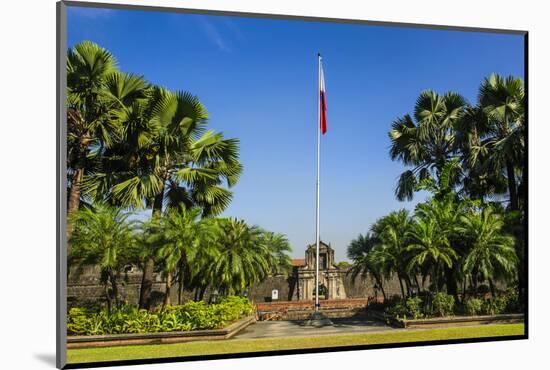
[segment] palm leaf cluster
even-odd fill
[[[71,216],[75,225],[71,240],[74,245],[71,256],[76,265],[98,264],[106,278],[102,281],[109,290],[108,299],[110,308],[112,299],[115,306],[119,306],[119,281],[128,267],[143,258],[142,254],[152,250],[155,269],[164,275],[165,287],[163,307],[171,305],[171,290],[174,283],[178,283],[178,303],[182,303],[184,290],[190,291],[195,290],[195,300],[202,300],[206,289],[217,290],[223,295],[243,295],[251,285],[261,282],[270,274],[287,273],[291,265],[289,254],[291,248],[285,236],[281,234],[266,231],[256,226],[250,226],[243,221],[231,218],[201,218],[202,209],[196,207],[188,209],[184,207],[170,209],[160,218],[153,218],[144,222],[128,221],[128,214],[115,207],[102,203],[96,203],[93,207],[80,209]]]
[[[72,47],[67,54],[67,112],[68,134],[67,173],[68,179],[68,214],[73,214],[82,206],[100,202],[126,209],[150,209],[155,217],[160,217],[165,210],[171,208],[198,208],[202,217],[218,216],[228,206],[232,198],[231,187],[237,182],[242,171],[242,165],[239,160],[239,141],[208,129],[209,113],[197,97],[186,91],[173,91],[151,84],[142,76],[119,71],[116,59],[110,52],[93,42],[86,41]],[[152,250],[143,258],[142,265],[144,271],[140,301],[141,307],[148,307],[151,294],[154,263]],[[71,240],[73,225],[69,222],[67,239]]]
[[[439,292],[446,289],[449,294],[458,295],[456,285],[469,282],[471,290],[476,291],[478,282],[489,282],[493,288],[493,280],[514,281],[517,277],[518,258],[514,248],[514,238],[506,233],[503,215],[495,212],[492,207],[479,208],[472,203],[450,197],[442,199],[433,198],[424,203],[419,204],[412,216],[405,210],[394,212],[377,220],[366,236],[361,235],[349,244],[348,251],[354,262],[351,271],[354,280],[358,275],[373,277],[376,286],[386,298],[383,282],[395,276],[400,282],[402,298],[419,294],[427,289],[434,292]],[[363,247],[363,253],[356,254],[359,246]],[[465,286],[462,291],[463,297],[467,290]],[[429,280],[431,284],[426,287],[425,282]]]
[[[398,200],[411,200],[415,191],[422,190],[426,183],[436,183],[445,180],[450,187],[467,196],[478,199],[507,196],[507,202],[512,210],[518,210],[523,201],[526,181],[524,168],[525,158],[525,94],[522,80],[511,76],[505,78],[493,73],[480,84],[477,104],[473,106],[457,93],[449,92],[441,95],[433,91],[425,91],[421,93],[416,102],[413,115],[406,114],[393,122],[389,135],[391,141],[390,150],[390,157],[411,168],[402,173],[398,180],[395,193]],[[460,165],[446,178],[442,177],[444,166],[453,159]]]
[[[525,272],[525,230],[523,226],[527,185],[526,157],[525,142],[526,138],[525,95],[523,80],[512,76],[503,77],[493,73],[480,83],[476,105],[472,105],[457,93],[449,92],[441,95],[431,91],[422,92],[416,102],[412,116],[408,114],[395,120],[389,133],[391,144],[389,153],[392,159],[402,162],[408,168],[399,177],[395,192],[398,200],[411,200],[415,191],[424,190],[431,192],[437,201],[451,197],[456,201],[478,202],[482,208],[492,207],[502,214],[504,224],[501,228],[513,236],[515,253],[519,259],[516,263],[519,297],[523,296],[525,288],[524,278]],[[447,280],[458,279],[458,272],[446,264]],[[427,222],[421,232],[426,236],[433,231],[433,225]],[[488,277],[491,268],[483,268],[483,275]],[[453,218],[449,223],[456,224],[463,221]]]

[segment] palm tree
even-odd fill
[[[412,257],[409,262],[408,269],[412,271],[416,266],[421,268],[427,266],[432,270],[431,279],[436,291],[441,290],[441,272],[444,267],[452,268],[454,261],[459,257],[450,244],[448,234],[442,231],[434,218],[424,218],[418,217],[413,224],[412,228],[406,233],[411,239],[411,244],[407,247],[407,251],[411,252]]]
[[[202,210],[200,208],[182,209],[172,209],[167,212],[161,220],[157,232],[153,233],[153,237],[158,245],[157,254],[162,259],[166,281],[166,286],[165,297],[163,306],[171,305],[170,294],[172,283],[172,278],[175,271],[179,270],[180,302],[181,300],[181,291],[184,285],[185,271],[193,262],[197,256],[206,252],[215,257],[216,251],[213,247],[216,234],[214,220],[200,218]]]
[[[408,272],[408,257],[407,248],[409,243],[408,236],[408,232],[411,226],[411,220],[407,210],[403,209],[396,212],[392,212],[388,215],[383,217],[376,222],[371,229],[376,238],[379,247],[373,257],[379,259],[376,263],[378,264],[383,260],[385,264],[389,264],[385,270],[389,269],[396,272],[399,281],[403,298],[410,293],[413,285]],[[403,282],[405,282],[406,292],[403,286]]]
[[[71,214],[79,208],[81,193],[81,184],[88,165],[91,148],[97,149],[110,146],[116,138],[119,132],[119,128],[114,121],[110,119],[114,102],[110,97],[106,90],[107,81],[117,72],[116,60],[110,52],[96,44],[85,40],[68,51],[67,60],[67,130],[69,186],[68,213]]]
[[[351,241],[347,248],[347,257],[353,261],[358,260],[360,257],[365,256],[375,247],[376,243],[376,239],[372,233],[368,233],[364,235],[359,234],[356,239]]]
[[[519,210],[518,184],[517,174],[523,172],[523,165],[525,161],[525,133],[524,110],[524,89],[522,80],[511,76],[504,78],[496,74],[492,74],[484,80],[479,91],[478,103],[487,117],[486,130],[482,131],[483,139],[479,146],[478,151],[487,153],[485,164],[487,169],[498,173],[503,169],[505,170],[510,200],[510,209]]]
[[[111,286],[111,293],[106,288],[106,293],[109,311],[114,300],[115,307],[119,305],[118,278],[124,267],[131,260],[136,252],[135,245],[135,240],[132,223],[127,220],[128,215],[118,209],[99,203],[92,208],[84,208],[76,211],[70,216],[74,226],[71,241],[73,247],[70,257],[81,264],[98,264],[101,269],[101,278],[107,288],[108,282]]]
[[[271,269],[270,273],[273,275],[278,275],[280,274],[287,275],[292,268],[292,263],[289,254],[292,250],[287,238],[284,234],[276,233],[268,231],[263,231],[260,242],[265,245],[271,254]]]
[[[470,247],[468,252],[464,260],[462,268],[464,273],[473,275],[473,281],[478,281],[480,277],[483,281],[489,281],[492,295],[495,295],[493,279],[498,278],[509,278],[514,276],[517,270],[518,259],[514,247],[514,238],[503,233],[504,222],[502,218],[495,214],[489,206],[481,212],[471,212],[460,217],[460,224],[457,228],[463,237],[467,240]]]
[[[390,279],[392,272],[390,265],[385,258],[387,255],[379,248],[374,248],[366,255],[361,255],[354,259],[352,266],[349,272],[351,274],[352,282],[355,282],[356,277],[360,275],[364,277],[368,276],[370,274],[373,278],[375,282],[375,286],[380,290],[385,301],[387,299],[383,282],[385,277]]]
[[[408,114],[394,121],[389,136],[391,140],[390,155],[393,160],[399,160],[408,166],[413,166],[413,169],[403,172],[400,177],[395,192],[397,199],[402,200],[411,200],[418,184],[424,180],[439,177],[445,163],[456,154],[454,126],[461,116],[467,104],[463,97],[450,91],[444,95],[440,95],[432,91],[423,91],[416,101],[414,112],[414,119]]]
[[[265,279],[271,271],[272,261],[272,257],[271,252],[264,242],[262,244],[262,232],[258,227],[252,226],[248,226],[244,221],[231,218],[227,219],[220,219],[219,222],[221,229],[218,241],[217,240],[220,254],[213,263],[212,270],[214,286],[219,286],[222,294],[238,294],[243,292],[251,285]]]
[[[225,139],[222,134],[206,130],[208,114],[198,98],[186,92],[173,93],[161,88],[151,88],[147,103],[134,104],[119,116],[123,123],[125,137],[136,145],[130,146],[126,143],[105,153],[105,171],[96,173],[89,188],[102,189],[101,193],[114,203],[127,207],[137,208],[150,207],[154,218],[160,218],[165,207],[201,207],[203,216],[212,216],[221,213],[229,204],[233,194],[224,186],[230,187],[234,185],[242,171],[242,167],[238,160],[239,145],[237,139]],[[144,262],[142,285],[140,295],[140,307],[148,308],[152,289],[154,264],[153,250]]]

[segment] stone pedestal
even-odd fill
[[[333,325],[332,321],[321,312],[319,311],[315,311],[311,316],[309,319],[304,322],[304,326],[321,327],[327,326],[331,326]]]

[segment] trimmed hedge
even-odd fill
[[[375,307],[384,308],[384,312],[387,318],[400,319],[414,319],[436,317],[436,316],[443,317],[455,315],[494,315],[506,313],[517,313],[523,311],[523,307],[518,298],[517,291],[513,289],[509,289],[496,297],[487,299],[471,297],[462,303],[456,303],[453,296],[444,293],[426,294],[422,296],[412,297],[405,299],[391,299],[386,302]]]
[[[69,311],[67,323],[67,335],[98,335],[111,334],[185,331],[223,328],[233,322],[254,312],[254,306],[247,298],[232,296],[226,298],[217,304],[207,304],[203,302],[189,302],[183,305],[169,306],[157,313],[152,313],[134,306],[126,305],[108,312],[103,310],[99,311],[82,308],[73,308]]]

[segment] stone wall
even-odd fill
[[[69,307],[76,306],[94,306],[106,304],[105,293],[105,288],[100,279],[100,269],[96,266],[89,266],[79,270],[72,268],[69,276],[67,293]],[[255,302],[267,302],[271,300],[271,291],[277,288],[280,301],[296,301],[298,296],[298,285],[295,277],[291,274],[290,276],[278,275],[269,277],[264,281],[251,287],[248,293],[250,298]],[[350,274],[344,274],[343,279],[347,298],[355,298],[382,297],[381,291],[375,292],[373,280],[369,277],[358,276],[353,282]],[[142,273],[138,270],[132,269],[120,277],[119,286],[121,301],[131,304],[138,304]],[[164,281],[160,274],[154,274],[153,298],[156,303],[162,303],[165,290]],[[401,295],[398,280],[385,281],[384,288],[388,296]],[[171,288],[171,299],[173,303],[178,303],[178,283]],[[196,292],[183,290],[182,300],[186,301],[194,298]],[[202,298],[207,301],[210,297],[211,292],[207,290]]]

